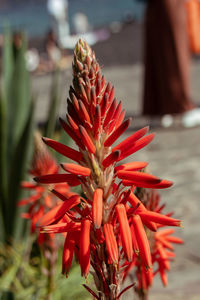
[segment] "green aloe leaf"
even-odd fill
[[[17,206],[17,202],[19,198],[21,189],[20,187],[20,183],[24,177],[25,172],[28,168],[29,163],[31,156],[32,151],[33,123],[33,103],[29,110],[29,114],[25,124],[24,129],[20,138],[16,146],[16,147],[11,164],[10,172],[9,177],[9,186],[13,188],[9,188],[9,207],[7,224],[8,234],[12,236],[14,228],[16,233],[18,228],[14,226],[14,222],[16,215]],[[17,223],[18,225],[22,222],[19,219]],[[9,222],[10,219],[13,222]]]
[[[13,152],[24,129],[25,124],[27,120],[27,117],[29,113],[31,100],[30,97],[30,90],[29,75],[26,69],[25,57],[26,47],[26,42],[24,36],[22,39],[22,44],[16,55],[12,76],[10,88],[10,94],[8,100],[9,125],[8,138],[8,142],[10,146],[10,150]]]
[[[6,153],[6,120],[5,101],[3,100],[3,96],[4,95],[0,94],[0,179],[1,177],[0,184],[0,228],[1,226],[0,235],[0,241],[4,241],[4,232],[5,220],[4,218],[6,209],[7,197],[7,174]]]
[[[14,66],[14,62],[12,48],[12,36],[9,27],[7,27],[5,31],[4,38],[3,50],[2,69],[3,76],[2,81],[3,82],[2,87],[3,87],[2,90],[4,99],[8,99],[10,98],[11,86],[11,82],[13,74]]]

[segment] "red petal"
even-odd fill
[[[83,145],[81,144],[79,134],[79,130],[78,132],[76,131],[68,125],[65,121],[60,118],[59,120],[60,120],[61,125],[65,131],[75,142],[81,149],[83,149]],[[69,119],[73,120],[72,119],[70,116],[69,116],[68,120]]]
[[[162,224],[168,226],[181,226],[181,221],[179,219],[175,219],[162,214],[151,211],[145,211],[147,212],[142,212],[140,213],[140,217],[145,220],[149,220],[155,222],[159,224]]]
[[[83,143],[90,153],[94,153],[96,152],[96,148],[87,132],[84,127],[80,125],[79,128],[80,133],[81,137]]]
[[[80,196],[76,196],[76,195],[71,197],[62,203],[59,204],[42,217],[38,223],[38,226],[42,227],[53,223],[62,218],[65,214],[68,211],[73,207],[79,204],[80,202]]]
[[[95,139],[97,139],[99,135],[101,128],[101,112],[100,107],[101,106],[97,105],[95,111],[95,117],[94,121],[93,130],[95,135]]]
[[[81,100],[77,101],[79,102],[80,113],[81,119],[90,124],[91,124],[90,116],[89,115],[85,106]]]
[[[118,150],[118,149],[121,150],[128,148],[126,147],[131,148],[129,147],[133,145],[133,144],[147,133],[149,129],[149,127],[145,127],[141,129],[136,132],[129,137],[127,138],[119,144],[113,148],[113,151]]]
[[[40,231],[43,233],[58,233],[69,232],[76,231],[81,229],[81,224],[79,223],[72,222],[68,223],[60,223],[51,225],[43,226]]]
[[[110,107],[107,112],[103,125],[103,128],[107,128],[105,127],[110,123],[108,122],[112,121],[112,118],[116,109],[117,105],[117,101],[118,100],[114,99]]]
[[[115,91],[114,87],[112,87],[109,93],[109,103],[111,103],[114,97]]]
[[[173,229],[163,229],[159,231],[155,234],[155,237],[166,236],[164,235],[169,235],[175,232],[175,230]]]
[[[71,116],[68,114],[66,115],[67,119],[68,122],[70,127],[76,135],[76,136],[80,138],[80,136],[78,126]],[[66,124],[67,125],[63,120],[61,124],[62,125],[64,125],[63,127],[65,130],[65,126]]]
[[[96,103],[96,94],[94,86],[91,88],[90,95],[90,113],[92,117],[95,112],[95,109],[97,104]]]
[[[143,183],[134,181],[126,180],[122,180],[123,185],[126,186],[132,186],[134,185],[138,187],[148,188],[159,189],[167,188],[171,186],[172,186],[173,182],[165,180],[161,180],[161,182],[156,184],[150,184],[142,182]]]
[[[135,162],[126,163],[118,166],[116,168],[115,166],[115,171],[123,170],[128,171],[135,171],[140,170],[146,167],[149,164],[146,162],[139,162],[135,161]]]
[[[132,261],[133,253],[132,240],[131,235],[131,231],[129,225],[128,219],[126,214],[126,210],[123,204],[118,204],[115,209],[116,209],[117,214],[119,223],[121,238],[122,242],[122,246],[127,257],[128,261]]]
[[[167,236],[166,239],[170,242],[178,244],[182,244],[185,242],[183,240],[177,237],[173,236]]]
[[[35,189],[37,186],[33,183],[23,181],[20,185],[21,185],[22,188],[33,189]]]
[[[116,121],[115,128],[118,128],[121,124],[123,121],[125,117],[125,113],[126,113],[124,109],[120,114],[118,119]]]
[[[79,152],[61,143],[55,141],[51,139],[45,138],[43,138],[43,141],[49,146],[61,154],[69,158],[70,158],[75,161],[79,162],[82,158],[82,154]]]
[[[160,275],[160,276],[164,286],[167,286],[168,281],[166,272],[165,271],[163,268],[159,269]]]
[[[75,247],[75,242],[73,238],[72,234],[67,234],[64,245],[62,259],[62,274],[68,274],[69,271],[72,263],[74,247]]]
[[[101,189],[96,189],[93,195],[92,210],[92,214],[93,222],[95,226],[95,228],[99,228],[101,227],[103,212],[103,190]]]
[[[110,165],[115,163],[118,159],[120,155],[121,152],[118,150],[114,152],[113,152],[104,159],[102,163],[103,167],[106,168],[110,166]]]
[[[136,237],[140,252],[140,255],[144,263],[147,268],[151,268],[152,264],[150,248],[148,239],[147,238],[146,233],[143,226],[142,222],[139,215],[136,215],[132,217],[132,222],[134,226]]]
[[[91,170],[89,168],[81,166],[82,165],[78,165],[71,163],[64,163],[60,165],[62,166],[62,168],[66,171],[73,174],[78,175],[86,176],[90,176],[91,172]]]
[[[118,119],[121,112],[122,105],[121,100],[118,104],[117,108],[116,109],[112,118],[113,120],[112,124],[109,125],[108,130],[109,135],[113,130],[118,122]]]
[[[47,174],[49,175],[45,175],[37,177],[34,178],[35,181],[42,184],[50,184],[66,182],[70,184],[71,186],[75,186],[80,184],[80,182],[77,176],[78,175],[70,174]]]
[[[81,223],[81,230],[79,248],[79,258],[81,269],[82,277],[83,275],[86,277],[88,275],[90,266],[90,221],[87,219],[83,219]]]
[[[109,255],[109,257],[112,263],[116,263],[117,265],[119,257],[118,256],[118,249],[117,242],[115,237],[113,228],[112,224],[106,223],[108,224],[104,224],[103,228],[105,236],[106,243],[106,247]]]
[[[144,183],[155,185],[153,184],[157,184],[161,182],[161,179],[157,177],[150,174],[141,172],[133,171],[131,171],[121,170],[117,172],[117,176],[121,179],[129,180],[131,181],[138,182],[142,184]],[[136,185],[137,187],[137,184]]]
[[[152,134],[150,134],[144,137],[137,141],[131,146],[132,145],[126,145],[123,149],[122,148],[123,152],[120,157],[119,160],[121,160],[130,155],[136,152],[137,151],[138,151],[150,143],[153,139],[155,135],[153,132]]]
[[[131,121],[131,118],[129,118],[120,125],[107,139],[104,144],[105,147],[108,147],[112,145],[119,137],[129,126]]]
[[[101,108],[101,117],[103,118],[107,110],[108,104],[108,99],[109,97],[107,93],[106,93],[102,101]]]

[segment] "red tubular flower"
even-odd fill
[[[65,164],[61,164],[62,168],[66,171],[73,174],[78,175],[86,176],[90,176],[91,172],[91,170],[90,169],[79,165],[68,163],[63,163]]]
[[[128,149],[128,146],[129,148],[131,144],[132,145],[138,140],[141,138],[148,132],[149,128],[150,127],[145,127],[141,129],[136,132],[129,137],[127,138],[119,144],[112,149],[112,151],[118,150],[122,151]]]
[[[108,224],[104,224],[103,228],[104,230],[105,238],[107,249],[111,263],[117,264],[118,262],[119,257],[118,252],[118,248],[117,243],[114,232],[112,224],[106,223]]]
[[[73,234],[68,233],[66,237],[63,250],[62,263],[62,274],[68,274],[69,271],[72,263],[74,247],[75,247],[75,240],[73,238]]]
[[[105,142],[104,145],[105,147],[109,147],[110,146],[117,140],[119,136],[121,136],[124,131],[129,127],[131,121],[130,117],[129,119],[125,121],[118,127],[117,128],[108,138]]]
[[[130,213],[134,212],[134,214],[138,214],[141,215],[139,214],[148,210],[146,208],[139,199],[132,193],[131,192],[128,198],[129,203],[131,204],[133,208],[129,210],[129,214]],[[157,230],[157,227],[155,223],[149,220],[143,220],[144,225],[148,227],[150,230],[155,231]],[[137,208],[138,203],[139,205]],[[136,209],[134,208],[137,207]]]
[[[131,162],[129,163],[123,164],[116,167],[115,166],[115,171],[123,170],[130,171],[135,171],[144,169],[148,164],[145,162]]]
[[[125,207],[123,204],[120,204],[116,205],[116,210],[119,222],[120,232],[122,243],[123,248],[125,253],[128,260],[128,261],[132,261],[133,255],[132,239],[131,235],[131,231],[129,225]]]
[[[105,169],[106,168],[115,163],[120,155],[120,151],[118,150],[116,151],[109,154],[111,155],[109,155],[103,160],[102,165]]]
[[[97,228],[100,228],[101,226],[103,214],[103,190],[101,189],[96,189],[93,196],[92,209],[92,214],[94,226]]]
[[[86,130],[83,126],[80,125],[79,128],[79,130],[83,144],[84,144],[90,153],[94,153],[96,152],[96,148],[91,139]]]
[[[150,211],[145,211],[147,212],[141,212],[140,215],[141,219],[142,219],[155,222],[161,224],[162,224],[166,226],[181,226],[181,221],[177,219],[176,219],[163,215],[162,214]]]
[[[73,207],[80,203],[80,196],[76,195],[75,195],[73,196],[72,196],[64,202],[59,204],[52,209],[39,220],[38,226],[42,227],[48,225],[49,225],[61,219],[65,214],[68,211]]]
[[[151,253],[150,250],[149,242],[147,238],[146,233],[143,226],[141,219],[139,215],[134,215],[131,220],[133,224],[137,241],[141,258],[146,268],[148,269],[152,267]]]
[[[86,219],[83,219],[81,225],[81,230],[79,246],[79,259],[81,268],[81,272],[86,278],[88,274],[90,266],[90,221]]]
[[[81,161],[82,156],[83,155],[79,152],[75,150],[70,148],[67,146],[55,141],[48,138],[43,138],[43,141],[49,146],[61,154],[75,161],[79,162],[80,159]]]
[[[66,223],[61,223],[49,225],[46,225],[41,228],[41,232],[44,233],[54,233],[75,232],[79,231],[81,227],[81,224],[77,222],[70,221],[69,223],[65,222]]]

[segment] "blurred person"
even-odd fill
[[[145,68],[143,106],[143,114],[153,116],[164,116],[161,121],[165,127],[170,126],[173,122],[173,114],[182,114],[182,122],[185,127],[190,127],[200,125],[200,109],[195,107],[190,98],[189,75],[190,57],[187,30],[185,0],[148,0],[147,5],[145,24]]]
[[[89,27],[88,19],[86,15],[82,12],[81,11],[76,13],[75,13],[72,20],[73,22],[73,24],[75,31],[76,34],[82,34],[88,32],[90,28]]]
[[[68,0],[48,0],[47,3],[47,8],[50,14],[54,19],[56,24],[56,28],[60,45],[62,46],[62,42],[66,37],[70,35],[70,31],[68,19]]]
[[[59,47],[58,43],[57,38],[53,30],[51,29],[50,29],[47,34],[45,44],[45,48],[48,55],[49,60],[51,61],[53,66],[56,66],[60,60],[62,56],[61,49]]]

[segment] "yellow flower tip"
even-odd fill
[[[134,250],[136,255],[139,256],[140,255],[140,251],[137,249]]]
[[[116,262],[114,262],[113,265],[116,271],[118,270],[118,263]]]
[[[75,47],[74,53],[75,57],[77,57],[80,62],[83,63],[85,62],[87,56],[91,58],[92,58],[92,51],[90,47],[88,45],[84,39],[80,38],[77,43]]]
[[[184,228],[183,222],[181,220],[179,226],[180,228]]]
[[[147,272],[154,267],[151,265],[145,265],[145,269]]]
[[[84,276],[85,278],[86,284],[90,283],[88,281],[88,274]]]

